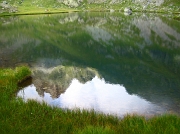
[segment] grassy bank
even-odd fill
[[[26,8],[23,8],[23,9],[19,11],[14,13],[10,13],[6,12],[0,14],[0,17],[4,16],[8,16],[23,15],[31,15],[46,14],[51,14],[64,13],[77,12],[80,10],[70,9],[60,9],[46,8],[34,8],[30,9]]]
[[[51,134],[49,133],[68,134],[117,134],[121,133],[124,134],[171,134],[176,134],[180,132],[180,117],[173,115],[165,115],[157,117],[152,118],[147,120],[141,116],[131,116],[127,115],[126,117],[121,120],[115,117],[96,113],[93,111],[89,112],[76,110],[77,111],[64,110],[57,108],[48,106],[44,103],[40,104],[32,100],[25,103],[20,99],[16,99],[17,85],[18,83],[30,76],[30,70],[26,67],[18,67],[13,70],[11,69],[0,69],[0,94],[1,92],[0,101],[0,133],[3,134],[17,133],[19,134],[24,133],[28,134],[29,133],[33,134],[36,133],[43,133]]]
[[[125,4],[123,7],[122,4],[120,8],[117,8],[117,6],[113,6],[112,9],[103,8],[102,6],[97,7],[95,6],[88,7],[86,10],[86,8],[80,9],[82,8],[75,9],[71,8],[73,9],[65,8],[64,9],[58,8],[60,9],[54,8],[39,8],[35,7],[29,8],[25,7],[21,8],[20,9],[18,12],[10,13],[8,12],[0,13],[0,17],[7,16],[24,15],[30,15],[47,14],[55,14],[62,13],[79,12],[85,12],[83,11],[88,12],[112,12],[110,11],[117,12],[124,12],[125,6],[126,8]],[[179,15],[180,13],[180,11],[175,11],[167,12],[167,10],[157,9],[159,10],[151,9],[144,10],[138,9],[134,9],[133,12],[151,13],[157,13],[170,14]]]

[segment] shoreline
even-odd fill
[[[36,11],[32,10],[27,11],[23,12],[25,11],[19,11],[12,13],[8,13],[6,12],[0,13],[0,17],[10,16],[27,15],[32,15],[49,14],[55,14],[64,13],[81,12],[111,12],[111,10],[113,10],[112,12],[119,12],[124,13],[124,10],[122,10],[126,7],[121,7],[121,9],[117,10],[119,9],[113,9],[114,8],[110,9],[98,8],[93,8],[84,10],[80,9],[58,9],[48,8],[42,7],[44,8],[35,8]],[[180,18],[180,12],[175,11],[173,12],[157,10],[158,11],[152,10],[132,10],[132,14],[135,13],[154,13],[172,15],[179,15],[178,18]]]

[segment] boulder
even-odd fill
[[[114,9],[110,9],[110,12],[114,12],[115,10]]]
[[[127,15],[131,15],[132,13],[132,9],[130,7],[126,7],[124,10],[124,14]]]
[[[3,1],[2,4],[8,4],[8,2],[7,1]]]
[[[131,12],[132,14],[132,9],[130,7],[126,7],[124,10],[124,12]]]

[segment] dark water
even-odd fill
[[[4,17],[0,17],[0,67],[12,67],[26,64],[32,68],[32,80],[28,81],[19,88],[21,89],[16,96],[23,97],[25,101],[28,99],[36,99],[39,101],[44,101],[51,105],[66,108],[94,109],[101,112],[120,115],[121,116],[128,113],[133,113],[142,114],[148,116],[170,112],[180,114],[180,26],[180,22],[171,18],[171,16],[160,14],[134,14],[127,16],[121,13],[85,13],[76,13],[52,15],[26,16]]]

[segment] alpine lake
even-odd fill
[[[0,67],[5,68],[26,65],[30,67],[32,71],[32,78],[25,81],[19,85],[19,90],[16,97],[21,97],[25,102],[29,99],[34,99],[40,102],[44,101],[51,106],[59,107],[65,109],[80,109],[93,110],[107,114],[115,115],[122,117],[127,114],[134,114],[143,115],[147,117],[167,113],[171,113],[180,115],[180,21],[173,19],[171,15],[150,13],[135,13],[129,15],[119,12],[76,12],[72,13],[52,14],[40,15],[14,16],[0,17]]]

